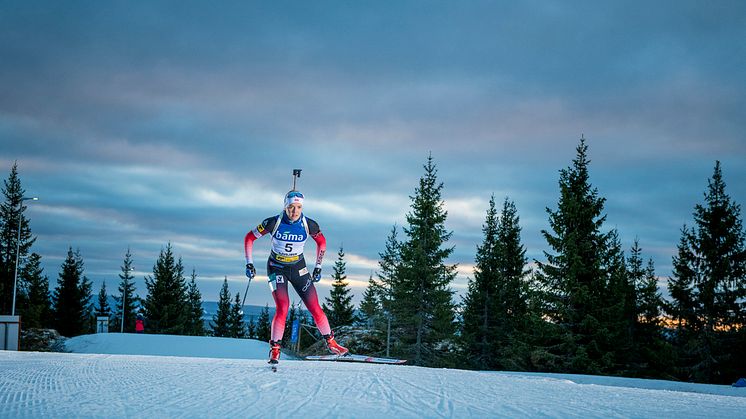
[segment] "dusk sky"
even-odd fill
[[[358,302],[394,224],[402,226],[429,153],[437,166],[455,249],[449,262],[459,263],[459,274],[452,286],[459,302],[472,272],[490,195],[500,204],[506,196],[516,203],[528,258],[543,260],[549,248],[540,231],[549,228],[546,208],[557,209],[559,171],[571,164],[581,135],[589,146],[591,182],[606,199],[604,230],[617,229],[627,251],[637,236],[645,258],[653,257],[662,286],[669,275],[682,224],[691,224],[694,205],[701,203],[716,160],[721,161],[727,191],[737,204],[746,204],[746,1],[271,1],[146,1],[0,1],[0,176],[6,179],[15,161],[27,196],[39,196],[25,211],[37,240],[32,250],[42,255],[45,272],[54,288],[68,248],[79,249],[97,294],[103,280],[113,294],[128,246],[133,254],[138,295],[146,296],[144,277],[151,273],[160,250],[170,242],[189,273],[195,268],[204,300],[215,300],[226,276],[232,295],[245,289],[243,236],[260,221],[281,211],[283,195],[292,187],[292,168],[304,169],[297,188],[307,196],[303,213],[319,222],[328,244],[319,296],[327,297],[337,250],[344,245],[349,279]],[[270,241],[264,237],[254,245],[258,271],[246,303],[273,306],[264,268]],[[310,240],[306,255],[313,262],[314,243]]]

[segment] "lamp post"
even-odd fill
[[[12,305],[12,311],[11,315],[15,317],[15,311],[17,288],[17,284],[18,268],[20,248],[20,238],[21,232],[22,216],[21,212],[23,203],[25,201],[35,201],[39,199],[38,197],[22,197],[19,202],[18,207],[18,217],[17,242],[17,248],[15,265],[14,280],[13,294]]]

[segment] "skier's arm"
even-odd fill
[[[252,254],[253,248],[253,243],[258,237],[255,235],[253,230],[248,232],[245,236],[244,241],[244,246],[246,261],[247,264],[253,264],[253,258]]]
[[[266,219],[255,228],[246,234],[244,240],[244,246],[246,261],[247,264],[253,264],[253,258],[252,254],[253,248],[253,242],[257,239],[261,237],[266,234],[274,228],[274,218],[271,217]]]
[[[321,269],[323,259],[326,249],[326,240],[323,233],[319,232],[311,236],[316,243],[317,247],[316,258],[317,256],[316,263],[315,267]]]

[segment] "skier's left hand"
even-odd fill
[[[316,267],[313,271],[312,276],[312,280],[315,282],[319,282],[321,278],[321,267]]]

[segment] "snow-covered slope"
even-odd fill
[[[658,418],[678,417],[740,418],[746,410],[746,390],[725,386],[681,385],[677,383],[602,377],[467,371],[400,366],[283,360],[277,373],[270,372],[265,360],[266,344],[257,341],[254,356],[261,359],[239,359],[136,355],[112,355],[10,352],[0,351],[0,418],[39,417],[303,417],[307,418],[346,417],[420,418],[425,417],[653,417]],[[224,339],[202,341],[182,340],[171,337],[123,335],[120,350],[133,352],[136,346],[172,348],[174,352],[205,355],[209,346],[224,355],[230,352],[217,347],[233,345]],[[98,341],[111,343],[112,334],[105,337],[75,338],[71,349],[87,338],[86,350],[92,350]],[[186,348],[189,342],[201,342],[202,350]]]

